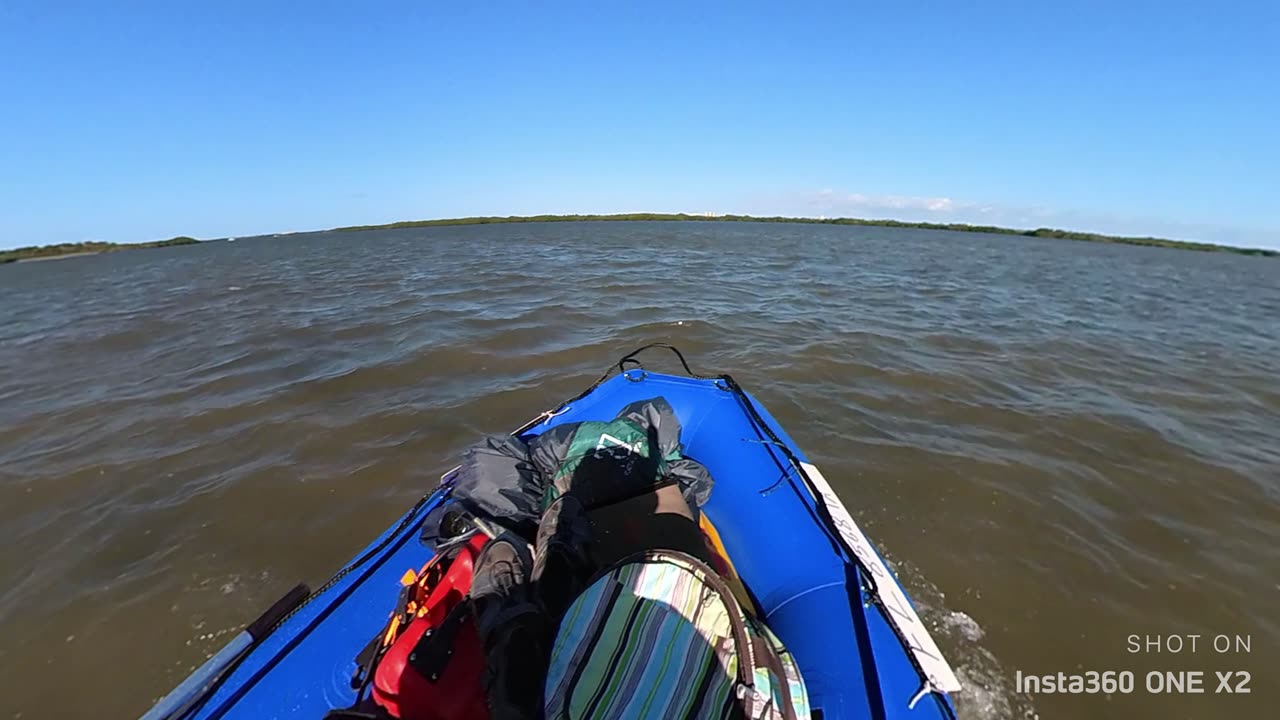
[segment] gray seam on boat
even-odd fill
[[[779,604],[771,611],[766,614],[766,620],[770,619],[787,604],[803,596],[826,588],[844,586],[844,580],[832,582],[804,590],[788,598]]]

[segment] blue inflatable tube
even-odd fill
[[[516,432],[526,438],[564,422],[612,419],[620,408],[638,400],[664,396],[680,419],[685,454],[706,466],[716,481],[705,508],[738,572],[757,599],[769,625],[794,655],[806,684],[815,719],[937,720],[955,718],[949,694],[960,687],[912,608],[903,590],[814,466],[765,409],[728,376],[713,378],[679,377],[633,368],[614,376]],[[349,706],[356,697],[350,685],[355,656],[384,625],[396,602],[401,574],[426,562],[432,554],[417,538],[426,514],[449,497],[448,475],[439,489],[424,499],[289,616],[282,620],[173,718],[321,718],[328,709]]]

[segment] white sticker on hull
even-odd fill
[[[932,690],[948,693],[960,691],[961,684],[893,576],[816,466],[802,462],[802,467],[822,497],[837,530],[851,549],[863,568],[871,574],[880,600],[886,611],[888,621],[897,629],[925,676],[927,686]]]

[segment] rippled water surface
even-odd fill
[[[429,488],[477,435],[507,430],[580,390],[621,353],[655,339],[679,344],[699,371],[729,371],[764,402],[840,491],[851,511],[897,568],[969,688],[958,700],[964,716],[984,718],[1215,718],[1271,715],[1280,639],[1280,262],[1263,258],[974,234],[781,224],[576,223],[297,235],[0,266],[0,645],[0,709],[15,717],[125,717],[138,714],[295,581],[321,582]],[[1019,694],[1015,674],[1125,670],[1139,673],[1135,693],[1084,697]],[[1206,695],[1154,695],[1142,688],[1144,672],[1205,670]],[[1128,635],[1201,634],[1197,652],[1129,654]],[[1252,695],[1215,696],[1213,671],[1251,671]],[[1249,636],[1250,652],[1216,654],[1208,643],[1215,634]]]

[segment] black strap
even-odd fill
[[[353,690],[362,691],[366,684],[368,678],[372,676],[372,672],[382,646],[382,641],[389,626],[389,622],[379,634],[372,638],[368,644],[359,652],[355,658],[356,667],[350,680],[350,685]]]
[[[408,656],[408,665],[432,683],[437,682],[447,666],[454,652],[454,646],[457,635],[464,623],[471,618],[472,612],[469,598],[457,604],[448,614],[438,627],[426,630]]]
[[[645,345],[627,354],[617,363],[617,367],[620,372],[626,372],[625,364],[632,363],[639,368],[643,368],[636,356],[645,351],[652,348],[663,348],[669,350],[676,355],[686,373],[691,377],[697,379],[715,379],[719,376],[705,376],[694,372],[679,349],[667,343],[658,342]],[[612,372],[611,368],[605,377]]]
[[[711,376],[701,375],[693,371],[680,350],[670,344],[661,342],[648,344],[626,354],[615,365],[611,365],[594,383],[577,395],[559,404],[553,409],[543,413],[511,434],[519,436],[560,411],[564,408],[588,395],[611,377],[616,369],[621,373],[627,372],[627,365],[631,364],[638,368],[644,368],[636,356],[645,351],[652,348],[666,348],[676,355],[687,374],[692,378],[706,380],[727,378],[727,375]]]

